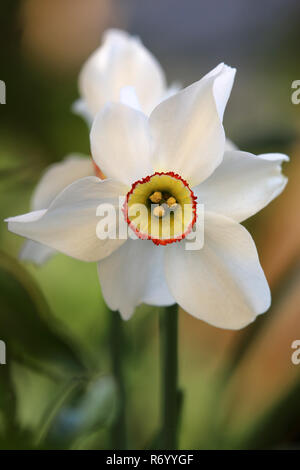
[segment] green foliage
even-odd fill
[[[7,364],[1,366],[0,373],[0,448],[37,448],[60,447],[69,448],[80,438],[87,436],[103,426],[110,425],[113,419],[117,398],[114,381],[108,376],[99,376],[99,372],[90,370],[84,363],[76,351],[77,347],[54,318],[38,285],[25,269],[17,261],[3,253],[0,253],[0,337],[6,343],[7,357]],[[14,363],[20,363],[25,367],[50,377],[56,384],[57,393],[51,399],[37,429],[29,430],[23,427],[18,412],[16,385],[13,379],[12,368]]]
[[[28,273],[19,263],[3,253],[0,253],[0,296],[1,306],[0,325],[1,339],[5,341],[9,358],[27,360],[31,363],[41,363],[47,368],[52,367],[60,369],[62,374],[84,374],[86,369],[71,343],[70,339],[62,332],[56,322],[54,323],[50,311],[41,291]]]
[[[67,447],[78,446],[81,440],[105,426],[111,425],[114,420],[116,414],[117,392],[114,380],[108,376],[100,376],[88,381],[72,381],[68,384],[62,395],[62,400],[58,402],[60,406],[56,415],[52,417],[51,406],[48,420],[45,419],[46,424],[49,420],[48,441],[54,447],[60,446]]]

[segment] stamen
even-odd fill
[[[171,196],[171,197],[168,198],[167,201],[168,206],[171,207],[175,208],[177,204],[177,202],[175,198]]]
[[[156,204],[156,203],[160,203],[162,199],[162,193],[159,191],[155,191],[149,198],[151,201],[152,202]]]

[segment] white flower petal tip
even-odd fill
[[[135,88],[141,108],[148,114],[162,99],[166,91],[166,82],[163,70],[158,62],[152,54],[145,48],[139,39],[121,30],[109,30],[104,34],[102,44],[90,57],[83,66],[79,78],[79,86],[81,97],[85,105],[81,104],[77,106],[77,110],[87,118],[87,110],[89,115],[93,118],[101,109],[108,100],[118,102],[121,88],[125,86],[132,86]]]
[[[270,290],[259,261],[255,245],[251,236],[243,226],[226,217],[211,213],[206,213],[205,220],[205,241],[202,249],[194,252],[185,250],[183,244],[174,244],[169,246],[166,251],[166,279],[171,292],[179,305],[188,313],[214,326],[225,329],[241,329],[255,320],[256,316],[267,311],[270,306],[271,300]]]
[[[187,180],[191,187],[195,186],[209,177],[222,161],[225,145],[225,135],[222,123],[223,114],[233,85],[236,70],[221,64],[200,80],[160,103],[151,114],[149,120],[155,146],[153,154],[153,165],[156,171],[166,172],[173,171]]]
[[[261,154],[256,157],[258,157],[264,160],[270,161],[273,162],[278,162],[280,165],[282,162],[286,162],[290,161],[290,159],[288,155],[279,153],[267,153],[265,154]]]
[[[147,117],[142,113],[132,108],[121,103],[107,103],[97,115],[93,123],[90,135],[91,149],[94,161],[107,177],[113,178],[125,184],[129,185],[153,172],[150,157],[151,157],[152,141]]]
[[[45,210],[38,210],[28,213],[17,216],[11,217],[4,219],[4,222],[6,222],[9,224],[15,222],[27,223],[28,222],[34,222],[40,219],[47,211],[47,210],[43,209]]]
[[[231,92],[233,86],[234,80],[236,73],[236,69],[221,62],[217,67],[207,74],[204,78],[209,80],[211,77],[215,77],[213,87],[213,91],[214,95],[219,116],[222,121],[223,117],[223,114]]]
[[[101,180],[96,177],[86,177],[73,183],[62,191],[51,204],[48,209],[36,211],[19,216],[6,219],[10,231],[82,261],[97,261],[109,255],[124,243],[126,239],[120,239],[109,233],[106,239],[100,239],[97,234],[97,225],[102,220],[96,209],[102,204],[108,203],[116,209],[107,217],[112,217],[108,223],[110,230],[117,233],[120,219],[118,215],[119,207],[119,196],[123,196],[126,189],[123,185],[111,180]]]
[[[198,203],[204,202],[206,210],[222,214],[235,220],[241,222],[252,216],[269,204],[275,198],[282,192],[286,185],[288,180],[282,173],[282,163],[287,162],[289,157],[283,154],[266,154],[256,155],[246,152],[235,150],[225,151],[223,161],[211,176],[204,182],[193,189],[197,197]]]

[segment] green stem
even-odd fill
[[[126,400],[122,359],[124,356],[124,345],[123,322],[120,316],[119,312],[110,311],[110,335],[111,357],[111,363],[112,371],[118,390],[118,405],[115,419],[111,431],[111,441],[113,449],[121,450],[126,448],[126,431],[125,408],[125,404]]]
[[[160,317],[161,354],[162,390],[162,444],[164,449],[177,450],[177,440],[179,416],[180,396],[180,392],[178,388],[178,308],[176,304],[165,308]]]

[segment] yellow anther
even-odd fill
[[[154,216],[159,217],[163,217],[165,214],[165,210],[163,206],[156,206],[153,210],[153,212]]]
[[[157,203],[161,202],[162,198],[162,193],[159,191],[155,191],[149,198],[153,203]]]
[[[171,198],[170,196],[167,200],[167,203],[169,207],[172,207],[177,205],[177,202],[175,198],[171,196]]]

